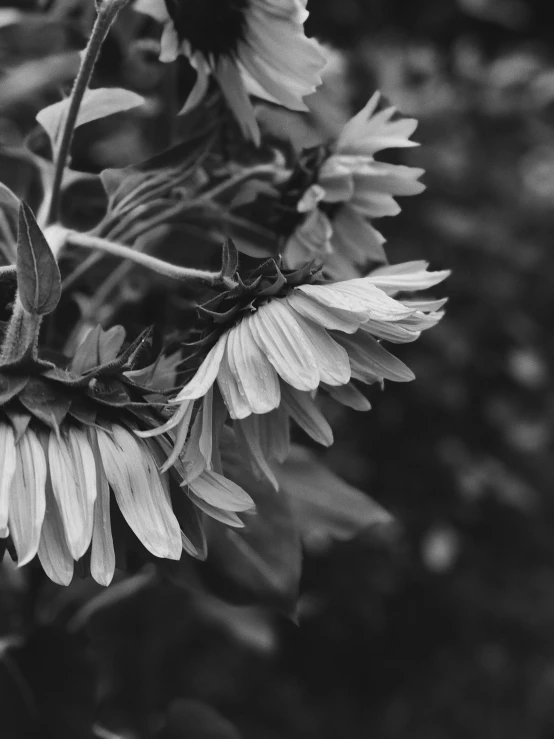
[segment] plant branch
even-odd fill
[[[95,236],[74,232],[68,232],[65,244],[97,250],[124,259],[128,259],[157,273],[185,283],[212,286],[221,282],[222,278],[220,273],[201,270],[174,265],[147,254],[143,253],[124,245]]]
[[[105,0],[98,4],[98,14],[88,43],[83,56],[80,68],[74,83],[71,95],[70,102],[59,144],[55,153],[55,168],[53,184],[48,213],[48,223],[57,219],[61,186],[71,147],[76,122],[84,95],[88,87],[103,43],[118,13],[131,0]]]

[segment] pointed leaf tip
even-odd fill
[[[61,281],[59,269],[55,258],[46,239],[38,225],[30,208],[22,201],[19,210],[18,239],[17,248],[17,275],[19,295],[25,310],[34,315],[45,315],[52,312],[58,304],[61,293]]]

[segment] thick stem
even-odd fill
[[[15,362],[30,354],[35,359],[37,355],[38,339],[42,317],[38,315],[29,313],[25,310],[18,295],[17,294],[11,318],[6,331],[0,354],[0,364],[6,364]]]
[[[121,244],[98,237],[71,231],[66,238],[66,244],[98,250],[114,256],[132,261],[157,273],[185,283],[211,286],[220,283],[222,279],[220,273],[178,266],[169,263]]]
[[[82,101],[89,84],[103,43],[114,20],[118,13],[131,0],[104,0],[103,4],[99,3],[98,14],[87,46],[84,53],[79,71],[72,90],[69,107],[60,141],[55,154],[55,167],[54,178],[47,220],[51,222],[57,219],[61,186],[66,165],[68,160],[76,122]]]

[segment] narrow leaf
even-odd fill
[[[25,310],[34,315],[45,315],[53,311],[59,302],[61,291],[61,282],[59,268],[48,243],[37,223],[31,210],[25,203],[21,203],[19,211],[19,223],[17,253],[17,272],[19,295]]]

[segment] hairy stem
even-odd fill
[[[7,364],[18,361],[30,353],[34,359],[37,355],[38,338],[42,317],[34,314],[29,313],[24,309],[18,294],[14,304],[13,312],[6,331],[0,354],[0,363]]]
[[[88,43],[83,56],[80,68],[74,83],[71,95],[69,107],[59,143],[56,147],[54,179],[48,212],[48,222],[56,221],[58,212],[61,186],[66,165],[68,160],[76,122],[82,101],[91,79],[102,45],[117,14],[131,0],[106,0],[98,5],[98,14]]]
[[[221,281],[221,273],[201,270],[174,265],[121,244],[95,236],[74,232],[67,234],[66,244],[97,250],[124,259],[128,259],[157,273],[186,283],[211,286],[217,284]]]

